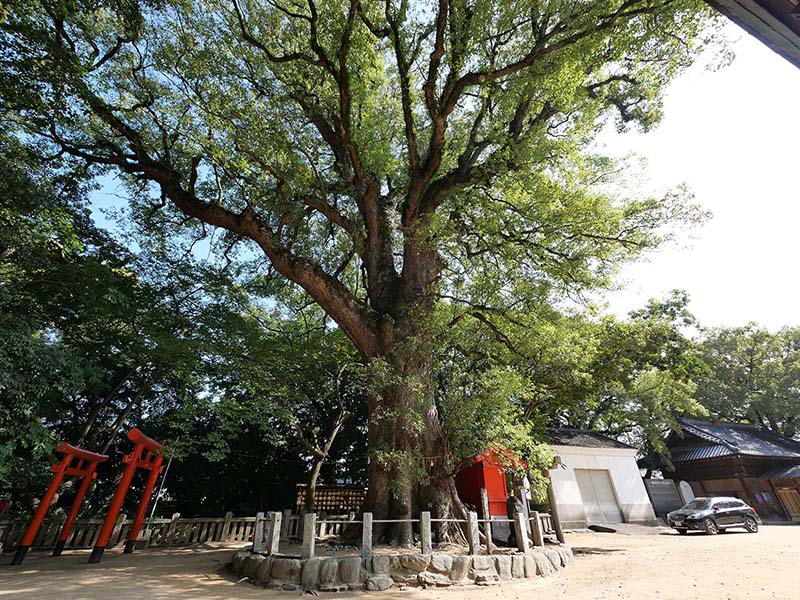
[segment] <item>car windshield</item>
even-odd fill
[[[706,499],[695,499],[690,502],[683,507],[683,509],[688,510],[704,510],[710,508],[711,501]]]

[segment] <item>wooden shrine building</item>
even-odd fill
[[[679,420],[681,433],[672,432],[666,440],[675,472],[664,471],[665,477],[688,481],[696,496],[732,496],[740,498],[755,508],[767,520],[800,521],[800,442],[786,438],[756,425],[706,421],[692,418],[683,418]]]

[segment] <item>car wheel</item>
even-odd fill
[[[707,519],[704,524],[704,529],[707,534],[711,535],[715,535],[719,532],[719,528],[716,523],[713,519]]]
[[[685,535],[688,534],[688,530],[684,528],[680,528],[678,529],[675,530],[681,535]]]
[[[758,524],[754,518],[750,517],[746,517],[744,522],[744,526],[746,530],[750,533],[757,533],[759,529]]]

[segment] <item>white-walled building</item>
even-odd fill
[[[562,428],[548,430],[551,447],[561,462],[549,472],[562,526],[566,528],[584,528],[592,524],[631,523],[645,525],[656,525],[657,521],[636,461],[637,449],[618,441],[592,431]]]

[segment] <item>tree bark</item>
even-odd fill
[[[420,364],[415,364],[418,357],[408,357],[402,366],[402,377],[371,397],[369,409],[369,487],[363,510],[373,513],[375,519],[412,519],[422,510],[429,510],[435,518],[464,519],[467,513],[458,498],[453,477],[453,465],[432,392],[431,354]],[[413,543],[412,523],[376,524],[374,530],[376,538],[391,544],[406,545]],[[436,533],[439,541],[462,540],[461,529],[457,524],[437,523]]]
[[[422,510],[429,510],[435,518],[463,518],[466,513],[457,495],[454,482],[452,461],[435,402],[433,380],[433,344],[431,329],[435,300],[435,289],[439,273],[439,259],[435,252],[427,247],[424,240],[416,240],[413,232],[407,231],[401,291],[390,303],[384,298],[384,306],[391,306],[391,320],[385,319],[380,338],[382,353],[373,359],[371,384],[372,392],[369,403],[369,487],[364,510],[372,512],[375,519],[411,519]],[[374,530],[377,539],[404,546],[413,542],[412,523],[376,524]],[[461,530],[456,524],[437,524],[437,536],[440,541],[461,539]]]

